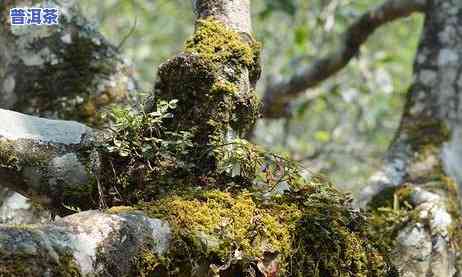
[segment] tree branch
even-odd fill
[[[168,223],[157,219],[148,218],[139,212],[112,214],[94,211],[87,211],[57,220],[54,224],[38,225],[0,225],[0,276],[7,276],[130,276],[136,265],[136,258],[148,251],[161,256],[168,248],[171,232]]]
[[[324,57],[316,60],[304,68],[288,79],[268,85],[265,91],[263,101],[263,117],[274,118],[283,116],[287,111],[285,110],[288,102],[301,94],[307,89],[316,86],[339,71],[348,64],[350,60],[358,54],[360,47],[375,30],[382,25],[403,17],[406,17],[415,12],[423,12],[427,4],[427,0],[388,0],[381,5],[368,11],[352,24],[343,35],[342,43],[339,48],[328,54]]]
[[[0,108],[9,109],[24,113],[47,117],[81,121],[92,126],[104,125],[107,121],[96,114],[112,104],[126,102],[127,98],[136,88],[136,81],[133,76],[133,68],[123,60],[119,53],[79,12],[75,5],[77,1],[73,0],[64,1],[34,1],[36,5],[52,5],[58,7],[61,15],[60,26],[11,27],[9,20],[9,8],[28,6],[30,1],[18,0],[0,2],[0,63]],[[21,196],[4,188],[0,188],[0,222],[9,221],[18,223],[26,221],[29,223],[42,221],[44,217],[38,216],[40,209],[30,204]],[[2,178],[0,182],[0,187],[6,179]]]
[[[2,184],[40,203],[50,206],[55,206],[61,202],[72,206],[81,208],[90,207],[91,201],[84,198],[91,193],[91,184],[95,183],[99,165],[99,154],[92,148],[96,133],[85,125],[75,122],[45,119],[22,114],[16,112],[0,109],[0,117],[3,121],[0,127],[0,177]],[[71,202],[80,199],[78,204]]]

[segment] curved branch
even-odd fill
[[[312,63],[298,72],[293,76],[288,79],[275,83],[269,84],[265,91],[263,101],[263,117],[274,118],[283,116],[286,112],[286,106],[290,100],[298,96],[307,89],[316,86],[339,71],[348,64],[350,60],[358,54],[360,47],[377,28],[385,24],[400,18],[408,16],[415,12],[424,12],[427,4],[427,0],[388,0],[376,8],[369,10],[351,25],[343,35],[343,39],[339,48]]]

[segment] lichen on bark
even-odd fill
[[[136,83],[133,77],[133,69],[122,58],[115,47],[105,40],[103,36],[96,31],[94,27],[81,16],[74,3],[69,1],[65,3],[58,1],[27,1],[19,0],[2,2],[0,6],[1,19],[0,32],[0,39],[5,42],[0,49],[0,58],[2,62],[0,68],[0,107],[7,108],[26,113],[55,118],[70,119],[85,122],[90,125],[100,127],[106,124],[105,118],[100,116],[100,112],[112,104],[126,103],[129,95],[136,89]],[[59,25],[45,26],[11,26],[7,20],[10,7],[31,5],[39,7],[59,7],[61,13]]]

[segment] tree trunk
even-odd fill
[[[168,223],[155,219],[146,218],[143,214],[131,212],[120,212],[113,214],[94,211],[87,211],[60,219],[52,224],[36,225],[0,225],[0,276],[137,276],[134,270],[140,265],[134,258],[142,253],[151,253],[161,255],[166,251],[171,235],[171,231]]]
[[[398,268],[401,276],[459,276],[457,264],[460,254],[460,220],[458,184],[462,184],[460,171],[462,154],[460,146],[462,113],[459,106],[461,100],[462,78],[462,24],[462,5],[460,1],[444,0],[432,0],[427,9],[424,29],[414,64],[414,81],[410,89],[399,129],[386,155],[383,169],[373,176],[370,183],[362,192],[359,200],[360,204],[375,208],[382,206],[384,198],[389,197],[389,203],[395,202],[395,210],[399,202],[408,202],[414,215],[408,218],[409,222],[398,228],[395,239],[394,261]]]

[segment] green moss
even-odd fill
[[[178,235],[188,229],[189,234],[184,239],[193,242],[195,248],[209,252],[215,252],[223,260],[227,259],[227,255],[236,248],[242,251],[244,257],[262,256],[264,250],[259,239],[265,238],[268,245],[273,247],[272,251],[287,253],[287,248],[290,244],[289,238],[290,228],[295,226],[284,226],[283,221],[285,216],[301,217],[295,206],[283,205],[277,207],[279,214],[275,215],[268,210],[259,208],[248,192],[244,192],[234,197],[229,193],[213,190],[196,195],[167,197],[147,207],[147,211],[150,216],[164,218],[168,220],[173,226]],[[253,238],[252,233],[258,229],[259,235]],[[221,228],[223,235],[217,236]],[[206,242],[210,240],[210,245]]]
[[[396,209],[399,209],[400,206],[409,206],[410,200],[409,201],[412,191],[411,187],[407,185],[404,185],[399,187],[390,187],[386,188],[379,193],[376,194],[368,203],[368,208],[372,210],[376,210],[384,207]]]
[[[231,62],[239,65],[243,65],[249,67],[253,66],[256,54],[254,50],[258,47],[245,42],[237,32],[233,31],[222,23],[220,21],[210,18],[203,20],[199,20],[197,24],[198,26],[193,38],[189,40],[185,43],[185,51],[188,53],[199,55],[204,61],[211,65],[215,66],[215,70],[227,63]]]
[[[80,269],[75,260],[72,254],[68,253],[65,253],[60,256],[59,262],[59,266],[57,268],[57,274],[60,274],[60,276],[65,277],[78,277],[82,276],[80,272]]]
[[[238,137],[252,126],[258,114],[258,104],[254,90],[241,91],[241,81],[249,77],[251,87],[258,78],[258,46],[215,19],[209,18],[200,22],[194,35],[185,45],[185,52],[170,60],[159,68],[155,92],[166,104],[175,101],[175,107],[165,109],[158,103],[141,114],[119,113],[120,121],[116,120],[116,131],[111,141],[104,146],[110,153],[106,165],[116,181],[105,184],[108,190],[115,184],[128,206],[138,202],[135,208],[145,211],[149,216],[169,221],[172,231],[172,239],[165,256],[158,257],[145,248],[132,261],[136,271],[133,275],[155,275],[162,271],[164,276],[205,276],[209,275],[239,276],[246,272],[259,272],[262,262],[277,262],[277,276],[391,276],[392,270],[386,257],[370,238],[364,217],[352,208],[349,197],[340,193],[325,179],[317,178],[308,181],[302,176],[296,163],[265,151]],[[269,196],[281,182],[286,182],[292,190],[284,194]]]
[[[183,148],[184,157],[181,151],[167,152],[162,152],[160,146],[168,136],[142,138],[147,135],[138,131],[147,129],[138,124],[143,118],[126,122],[136,125],[136,133],[130,134],[126,128],[120,133],[134,139],[116,139],[130,143],[148,141],[158,157],[149,155],[143,160],[135,153],[145,148],[142,143],[125,154],[125,163],[120,163],[120,170],[125,174],[133,170],[133,176],[124,179],[129,192],[136,194],[128,204],[133,204],[137,200],[142,200],[135,208],[146,212],[149,216],[166,220],[170,223],[173,233],[172,242],[165,256],[160,257],[145,251],[137,255],[133,262],[139,272],[144,267],[144,271],[135,275],[165,272],[164,276],[203,276],[209,274],[226,273],[234,276],[248,270],[259,270],[254,266],[263,259],[274,259],[278,264],[278,276],[386,276],[392,272],[386,257],[367,231],[365,218],[351,208],[349,197],[336,191],[328,181],[322,178],[314,178],[308,181],[302,177],[296,163],[265,151],[242,139],[232,140],[230,144],[214,148],[204,147],[200,144],[192,142],[191,147]],[[223,157],[214,169],[206,174],[194,167],[202,164],[203,157],[212,154]],[[291,188],[291,193],[270,197],[265,194],[283,181],[287,182]],[[253,182],[259,183],[261,190],[251,189]],[[230,173],[237,165],[238,169],[237,177]],[[131,165],[136,165],[136,169],[142,168],[142,174],[138,173]],[[189,170],[180,170],[185,164]],[[124,191],[119,186],[118,190],[125,196]],[[141,180],[135,176],[144,176]],[[117,165],[115,171],[120,172]]]
[[[171,224],[174,233],[173,244],[163,265],[170,272],[198,272],[201,267],[210,268],[203,263],[215,263],[217,267],[230,263],[241,263],[243,267],[250,267],[251,263],[255,261],[257,257],[263,257],[264,251],[270,251],[288,256],[290,241],[290,232],[295,230],[294,224],[295,218],[292,224],[284,224],[285,216],[296,217],[301,217],[296,208],[289,205],[278,207],[279,213],[258,207],[257,203],[253,200],[251,194],[247,192],[234,196],[229,193],[214,190],[201,193],[192,193],[188,195],[174,195],[153,203],[145,204],[141,206],[150,216],[165,219]]]
[[[129,213],[136,211],[136,209],[132,207],[128,206],[114,206],[107,210],[106,211],[106,212],[112,214]]]
[[[0,140],[0,164],[2,167],[11,168],[15,168],[18,161],[18,157],[16,156],[16,152],[14,148],[13,144],[5,140]]]
[[[231,129],[237,134],[242,135],[253,127],[259,112],[259,105],[253,90],[243,90],[240,83],[253,74],[258,65],[259,46],[253,39],[247,39],[221,22],[212,18],[207,18],[198,22],[197,28],[192,38],[185,43],[184,54],[177,56],[161,66],[158,72],[159,78],[155,88],[156,94],[168,101],[178,99],[178,105],[174,112],[174,120],[166,126],[172,130],[190,130],[193,134],[192,141],[206,147],[216,147],[228,143],[227,136]],[[206,171],[212,170],[216,161],[221,159],[221,157],[209,155],[201,167]]]
[[[166,276],[161,274],[162,266],[163,261],[153,253],[146,248],[142,248],[139,254],[134,257],[132,261],[133,267],[133,274],[140,277],[159,276]]]
[[[38,274],[47,272],[50,276],[71,277],[78,277],[82,276],[79,267],[71,254],[67,252],[58,253],[60,261],[56,262],[51,258],[45,255],[39,256],[24,255],[20,254],[13,257],[6,257],[4,256],[0,258],[0,276],[18,277],[33,276],[43,276]]]
[[[210,148],[193,141],[190,148],[185,148],[185,157],[178,150],[174,156],[162,152],[157,144],[151,146],[160,157],[152,156],[146,160],[136,159],[136,151],[143,149],[142,144],[135,147],[135,152],[128,152],[125,158],[129,165],[133,164],[146,171],[128,178],[129,191],[135,191],[135,199],[142,200],[135,208],[144,211],[150,216],[168,221],[172,228],[173,236],[167,253],[161,257],[145,251],[137,255],[133,262],[138,271],[144,270],[133,275],[165,273],[164,276],[201,276],[218,273],[233,276],[249,270],[258,270],[255,265],[263,259],[274,260],[278,265],[278,276],[391,276],[392,270],[385,255],[369,234],[363,216],[351,208],[349,198],[335,190],[325,178],[314,178],[308,181],[302,177],[296,163],[265,151],[243,139],[234,139],[229,144]],[[223,157],[213,170],[206,173],[193,167],[203,164],[203,157],[211,154]],[[161,142],[169,136],[143,138],[146,134],[137,131],[133,134],[126,133],[128,129],[123,129],[122,134],[128,135],[130,143],[138,141]],[[291,188],[291,193],[270,197],[265,194],[283,181],[287,182]],[[144,120],[142,114],[142,119],[130,120],[137,130],[147,130],[136,123]],[[130,172],[132,168],[121,164],[122,173]],[[255,181],[260,184],[261,190],[250,189]],[[189,161],[188,170],[177,171]],[[230,173],[237,165],[238,169],[237,177]],[[138,181],[133,177],[142,175],[143,179]],[[144,164],[149,164],[152,170],[145,168]],[[165,155],[171,160],[162,160]]]
[[[377,194],[378,196],[372,199],[369,204],[368,231],[373,240],[377,242],[377,247],[383,251],[388,252],[392,251],[396,243],[395,239],[399,231],[412,222],[420,222],[419,209],[411,205],[411,197],[415,186],[425,190],[439,195],[448,201],[444,204],[451,215],[454,221],[449,231],[451,237],[451,241],[455,242],[456,247],[461,247],[462,235],[460,216],[460,206],[458,197],[458,190],[457,186],[453,180],[445,175],[442,168],[438,165],[432,169],[432,172],[427,172],[424,177],[420,177],[416,180],[412,180],[412,184],[387,189],[382,192]]]
[[[236,274],[250,269],[264,257],[272,256],[278,264],[278,276],[386,276],[390,270],[382,253],[366,240],[360,216],[348,211],[344,197],[329,186],[312,184],[304,190],[290,196],[286,195],[264,200],[259,198],[258,193],[243,191],[235,194],[216,190],[199,191],[173,195],[154,202],[141,204],[138,208],[145,210],[149,216],[167,220],[171,225],[173,232],[172,244],[167,254],[161,262],[157,257],[148,256],[158,268],[162,267],[173,276],[179,276],[175,272],[189,273],[195,276],[194,272],[206,273],[210,268],[222,268],[223,273]]]
[[[378,242],[369,235],[365,218],[357,212],[350,210],[348,199],[331,187],[318,184],[314,186],[315,190],[303,197],[304,215],[302,221],[298,223],[297,240],[296,245],[303,245],[310,246],[299,250],[293,255],[297,276],[394,276],[394,272],[383,249],[378,248]]]
[[[219,81],[215,83],[214,83],[211,89],[211,92],[214,94],[228,94],[226,93],[233,94],[238,93],[239,89],[236,85],[230,82],[226,81]]]
[[[443,143],[448,141],[450,136],[450,132],[448,127],[446,123],[441,120],[434,118],[435,117],[412,119],[412,117],[409,119],[403,120],[401,127],[413,146],[419,148],[415,150],[421,150],[426,148],[437,147],[441,146]]]
[[[409,184],[405,184],[401,186],[386,188],[385,190],[377,194],[368,204],[367,231],[376,243],[377,248],[384,252],[389,253],[394,249],[396,236],[405,226],[411,222],[419,222],[419,210],[412,206],[411,198],[413,191],[413,185]]]
[[[13,169],[19,169],[23,167],[42,167],[46,165],[54,154],[56,150],[52,147],[34,147],[34,145],[26,141],[18,140],[14,142],[4,139],[0,139],[0,166]],[[19,152],[15,148],[22,144],[22,148],[31,149],[28,151],[23,151]]]

